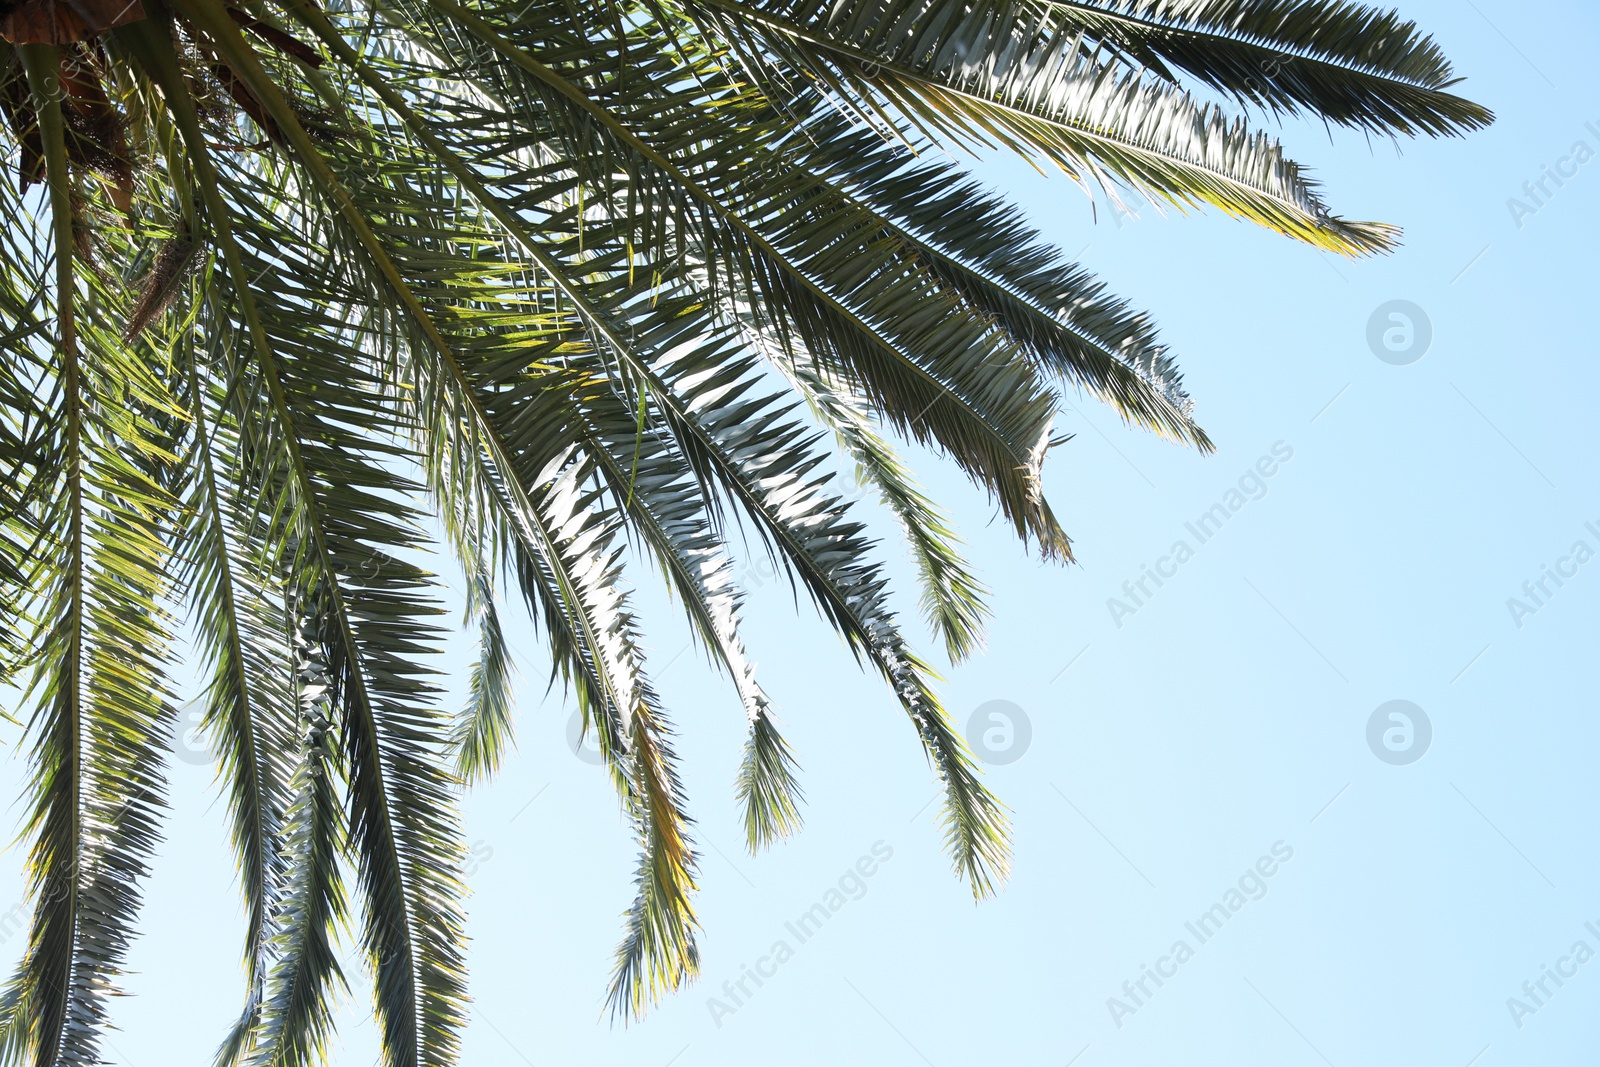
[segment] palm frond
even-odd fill
[[[1125,55],[1131,62],[1164,72],[1169,64],[1245,103],[1294,113],[1309,112],[1337,123],[1380,133],[1450,135],[1485,127],[1494,118],[1486,108],[1444,91],[1459,82],[1437,44],[1397,13],[1338,0],[1215,0],[1179,5],[1153,0],[1117,0],[1105,3],[1076,0],[1042,0],[1065,24],[1081,28],[1097,41]]]
[[[1385,224],[1347,221],[1330,213],[1314,184],[1271,138],[1193,99],[1168,81],[1097,61],[1076,29],[1046,24],[1041,15],[1018,25],[982,11],[958,18],[953,8],[919,25],[906,10],[899,19],[876,20],[872,0],[826,8],[806,0],[789,19],[735,0],[703,0],[716,28],[749,42],[741,54],[759,58],[751,73],[771,85],[774,75],[761,67],[804,70],[869,113],[880,99],[927,133],[972,146],[994,145],[1051,162],[1117,200],[1119,188],[1132,188],[1155,202],[1179,207],[1207,205],[1318,246],[1352,257],[1392,248],[1399,231]],[[850,27],[848,35],[829,32],[838,25]]]
[[[734,783],[752,853],[801,825],[798,766],[743,636],[738,557],[763,553],[894,694],[939,779],[949,857],[977,897],[996,891],[1009,869],[1008,823],[936,693],[936,677],[903,633],[877,543],[839,483],[837,459],[894,514],[917,572],[923,612],[953,662],[981,647],[987,610],[976,566],[899,451],[907,441],[953,462],[1042,555],[1070,561],[1073,548],[1041,486],[1063,393],[1087,392],[1131,424],[1208,451],[1175,360],[1151,324],[940,153],[992,146],[1061,168],[1095,195],[1222,211],[1351,256],[1390,248],[1397,229],[1342,219],[1278,142],[1228,110],[1314,116],[1367,133],[1453,135],[1487,124],[1432,40],[1400,16],[1336,0],[923,0],[624,0],[597,6],[550,0],[33,0],[0,13],[0,130],[12,179],[0,188],[0,682],[29,688],[28,870],[35,904],[26,950],[0,995],[0,1063],[96,1064],[160,825],[175,631],[189,634],[245,906],[244,1005],[216,1053],[216,1067],[312,1067],[329,1053],[347,933],[370,971],[383,1061],[391,1067],[451,1067],[467,1017],[461,832],[453,794],[509,760],[515,728],[510,610],[520,598],[604,758],[640,854],[607,997],[614,1017],[630,1020],[698,973],[697,854],[671,717],[653,683],[629,570],[655,570],[711,663],[728,674],[748,731]],[[479,646],[464,709],[446,713],[437,677],[444,581],[419,563],[436,547],[458,564]]]
[[[37,900],[19,995],[30,1015],[25,1031],[36,1064],[94,1064],[116,975],[126,955],[164,800],[163,754],[173,713],[163,670],[168,656],[169,620],[160,606],[170,586],[170,551],[162,531],[175,503],[149,476],[147,460],[161,451],[155,420],[173,405],[163,386],[107,326],[104,286],[82,265],[60,85],[62,54],[50,45],[28,45],[20,49],[38,122],[52,221],[54,351],[61,409],[52,456],[59,479],[41,502],[38,584],[48,591],[32,721],[34,806],[25,829],[33,839],[29,861]]]
[[[492,585],[484,578],[474,580],[474,605],[479,631],[479,654],[469,674],[469,701],[457,722],[453,739],[458,774],[465,782],[489,778],[499,770],[512,743],[513,727],[513,667]]]

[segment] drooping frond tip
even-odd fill
[[[797,831],[803,820],[799,810],[804,798],[797,776],[798,768],[791,748],[777,731],[768,711],[764,709],[751,722],[744,749],[737,781],[737,796],[743,806],[747,848],[752,855]]]

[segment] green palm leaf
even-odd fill
[[[1443,90],[1458,83],[1447,60],[1431,39],[1397,14],[1337,0],[1309,3],[1304,0],[1215,0],[1178,6],[1147,0],[1101,3],[1045,0],[1046,5],[1067,24],[1082,29],[1102,44],[1124,53],[1131,62],[1161,70],[1165,62],[1245,102],[1295,113],[1307,111],[1338,123],[1384,133],[1445,135],[1480,128],[1493,121],[1489,110]]]
[[[1008,825],[902,627],[877,546],[839,484],[847,469],[901,524],[928,620],[953,662],[981,647],[987,609],[978,569],[898,451],[910,441],[954,462],[1045,557],[1072,557],[1041,485],[1054,419],[1068,389],[1098,397],[1130,424],[1209,450],[1174,360],[1147,315],[1129,308],[936,151],[989,144],[1054,164],[1105,195],[1223,211],[1346,255],[1390,248],[1394,227],[1344,221],[1276,141],[1225,110],[1234,104],[1393,135],[1462,133],[1486,124],[1433,42],[1400,17],[1331,0],[990,0],[887,5],[866,0],[648,0],[607,5],[481,0],[35,0],[0,17],[0,116],[9,153],[0,257],[0,681],[30,682],[24,710],[32,761],[26,830],[35,909],[25,951],[0,994],[0,1061],[87,1067],[98,1053],[160,829],[173,659],[193,656],[246,909],[244,1007],[218,1046],[217,1067],[304,1067],[324,1059],[345,977],[336,948],[347,934],[360,943],[388,1065],[438,1067],[456,1062],[467,1003],[458,784],[492,778],[514,746],[512,589],[541,629],[551,665],[598,738],[640,854],[607,1000],[629,1019],[698,972],[697,857],[670,712],[653,686],[624,562],[647,563],[678,599],[707,658],[729,676],[747,737],[733,783],[753,853],[801,826],[800,770],[744,641],[733,539],[769,556],[908,715],[943,792],[942,825],[953,866],[978,897],[997,891],[1009,871]],[[446,712],[436,677],[443,581],[414,562],[437,546],[460,568],[480,646],[464,709]]]

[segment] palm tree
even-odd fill
[[[666,713],[651,685],[622,573],[626,558],[649,559],[739,693],[749,727],[737,788],[752,852],[800,824],[796,763],[739,640],[740,593],[725,544],[738,529],[785,570],[908,714],[943,789],[943,828],[956,871],[983,897],[1007,872],[1007,825],[892,612],[873,544],[828,473],[836,452],[899,518],[920,577],[922,611],[954,661],[980,642],[985,596],[944,516],[916,486],[891,441],[906,438],[951,458],[1043,556],[1071,560],[1070,544],[1039,488],[1061,390],[1087,390],[1134,425],[1209,450],[1173,363],[1151,326],[930,147],[1007,148],[1115,198],[1131,192],[1180,209],[1207,205],[1350,257],[1389,249],[1395,229],[1336,217],[1276,141],[1222,110],[1316,116],[1369,134],[1452,135],[1488,124],[1489,112],[1450,93],[1451,67],[1411,22],[1333,0],[606,0],[0,0],[0,95],[14,180],[2,181],[0,600],[5,681],[27,687],[33,916],[26,950],[2,997],[4,1058],[43,1066],[93,1064],[159,830],[180,652],[197,661],[247,909],[245,1006],[216,1061],[295,1067],[321,1056],[341,975],[334,945],[348,927],[364,947],[388,1064],[419,1067],[453,1061],[465,1012],[460,834],[452,787],[493,775],[513,736],[501,590],[515,588],[541,627],[552,664],[598,739],[642,853],[608,1000],[626,1018],[696,974],[695,856]],[[444,709],[428,665],[439,644],[439,581],[417,562],[437,542],[459,561],[482,646],[463,712]]]

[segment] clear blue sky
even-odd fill
[[[1402,223],[1406,246],[1382,261],[1343,262],[1219,216],[1094,218],[1075,187],[1004,160],[983,163],[981,175],[1016,197],[1051,238],[1160,320],[1219,452],[1204,458],[1121,427],[1106,410],[1075,402],[1061,421],[1074,440],[1051,455],[1047,490],[1074,538],[1081,566],[1049,569],[1026,557],[961,478],[921,456],[925,483],[955,511],[995,600],[989,651],[947,674],[947,702],[963,720],[988,700],[1012,701],[1032,723],[1028,751],[988,776],[1015,814],[1016,868],[1008,890],[978,907],[948,871],[930,808],[933,780],[905,718],[817,619],[756,570],[747,638],[805,768],[807,829],[759,859],[744,855],[732,786],[743,722],[735,694],[690,652],[675,610],[646,590],[659,683],[684,732],[681,750],[703,849],[703,980],[628,1029],[609,1027],[600,1010],[635,856],[605,776],[563,747],[569,705],[545,692],[539,644],[528,634],[517,755],[504,778],[465,807],[477,868],[470,908],[475,1008],[463,1062],[478,1067],[581,1063],[635,1067],[1020,1064],[1539,1065],[1589,1064],[1600,1015],[1599,953],[1600,931],[1596,687],[1600,559],[1579,565],[1575,542],[1600,553],[1595,404],[1600,158],[1533,205],[1522,186],[1600,146],[1599,13],[1589,2],[1407,0],[1402,9],[1432,31],[1499,122],[1467,140],[1390,144],[1298,123],[1282,133],[1343,215]],[[210,768],[181,762],[172,769],[177,810],[157,869],[107,1057],[128,1067],[205,1062],[241,1003],[241,918]],[[1369,718],[1392,699],[1412,702],[1432,726],[1426,754],[1409,764],[1381,760],[1368,743]],[[1396,299],[1423,310],[1432,340],[1420,361],[1387,363],[1368,344],[1369,319]],[[374,1062],[374,1034],[359,985],[333,1057],[342,1066]],[[852,896],[804,943],[787,928],[844,878]],[[1217,503],[1238,505],[1204,542],[1187,527]],[[771,974],[735,1003],[722,988],[758,965]],[[1171,574],[1132,601],[1122,590],[1149,566]],[[0,900],[21,900],[15,849],[0,879]],[[21,949],[16,920],[0,920],[7,957]],[[907,569],[897,561],[902,604],[915,608]],[[17,793],[22,761],[7,760],[4,785]],[[1190,930],[1216,904],[1227,921]]]

